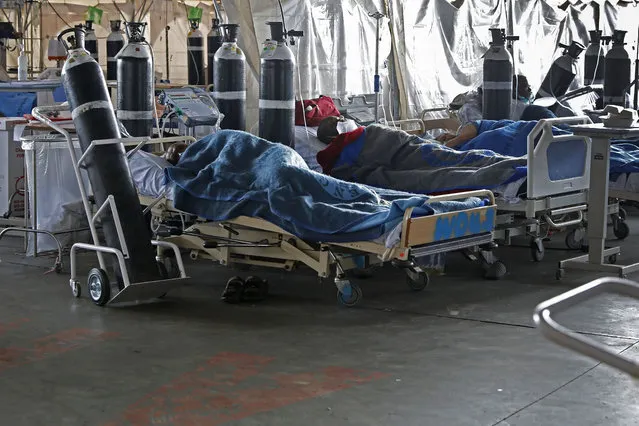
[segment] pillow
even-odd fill
[[[128,158],[129,168],[135,185],[138,191],[142,195],[157,198],[165,194],[166,186],[164,169],[173,166],[163,158],[148,152],[140,150]]]

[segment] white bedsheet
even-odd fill
[[[165,182],[165,178],[164,169],[172,165],[163,158],[148,152],[142,151],[138,151],[128,158],[129,167],[134,184],[137,189],[139,194],[150,197],[157,198],[165,194],[167,186]],[[172,191],[168,191],[167,196],[172,200]]]

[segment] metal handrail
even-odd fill
[[[610,277],[598,279],[543,302],[535,308],[533,319],[535,323],[545,337],[557,344],[606,364],[622,371],[634,377],[639,378],[639,362],[614,351],[611,348],[559,324],[553,319],[554,315],[600,294],[611,293],[639,299],[639,284],[630,280]]]

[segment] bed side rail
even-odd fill
[[[477,190],[430,197],[426,204],[445,201],[460,201],[475,197],[488,199],[488,205],[462,210],[458,210],[420,217],[412,218],[413,208],[408,208],[404,214],[401,238],[401,245],[403,249],[426,244],[464,238],[474,235],[490,233],[495,229],[497,207],[494,195],[490,190]]]
[[[589,138],[571,135],[554,136],[552,132],[552,126],[567,124],[592,123],[589,117],[585,116],[547,119],[540,120],[535,126],[528,136],[527,143],[527,165],[528,169],[527,192],[527,198],[532,199],[542,198],[548,196],[584,190],[589,187],[591,151],[591,143]],[[551,172],[548,159],[548,151],[552,144],[578,140],[584,143],[584,157],[580,175],[558,180],[551,180]],[[539,142],[535,145],[537,138]]]
[[[639,362],[614,351],[608,346],[602,344],[559,324],[553,319],[553,315],[572,307],[603,293],[611,293],[629,297],[639,299],[639,284],[629,280],[611,277],[598,279],[543,302],[536,307],[533,316],[534,322],[544,336],[551,341],[559,345],[599,361],[622,371],[632,376],[639,378]]]

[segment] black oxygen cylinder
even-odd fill
[[[295,60],[292,52],[285,43],[286,34],[284,32],[282,22],[268,22],[271,33],[271,39],[266,41],[261,56],[261,70],[259,92],[259,137],[272,142],[278,142],[291,147],[295,147],[295,101],[294,78]]]
[[[215,67],[214,65],[215,55],[218,50],[224,42],[224,37],[221,32],[219,19],[212,19],[212,26],[211,30],[207,36],[207,51],[208,55],[207,80],[207,84],[211,85],[214,84],[214,71]]]
[[[601,30],[594,30],[589,32],[590,36],[590,43],[585,53],[584,74],[584,86],[594,85],[601,86],[594,89],[598,97],[594,107],[597,109],[603,109],[603,87],[604,81],[605,55],[603,45],[604,39],[603,39]]]
[[[213,97],[218,108],[224,115],[221,125],[221,129],[245,130],[246,96],[246,60],[244,54],[237,44],[239,25],[235,24],[221,25],[225,33],[223,46],[216,51],[214,58],[214,82]]]
[[[629,99],[629,89],[631,78],[631,61],[628,53],[624,47],[626,31],[615,30],[612,37],[613,45],[605,57],[604,86],[604,106],[613,105],[628,107]]]
[[[106,45],[107,47],[107,80],[112,81],[117,80],[117,63],[116,56],[124,46],[125,42],[121,27],[121,20],[110,20],[111,32],[107,39]]]
[[[132,180],[122,143],[96,146],[84,161],[93,193],[98,206],[103,205],[109,195],[113,195],[121,222],[124,239],[128,250],[127,269],[131,282],[142,282],[162,279],[155,258],[155,251],[152,246],[150,231],[145,222],[137,193]],[[67,33],[74,32],[74,40],[61,73],[61,79],[72,114],[74,124],[82,151],[86,151],[93,140],[112,139],[121,137],[104,76],[99,64],[84,49],[84,32],[80,24],[74,28],[65,30],[58,37],[59,41]],[[102,217],[102,226],[107,245],[122,250],[113,218],[108,209]],[[120,279],[119,268],[115,267],[116,275]]]
[[[206,77],[204,67],[204,39],[199,27],[199,20],[189,20],[191,28],[187,38],[187,43],[188,85],[204,85]]]
[[[154,122],[154,72],[151,48],[145,39],[143,34],[147,23],[127,22],[126,27],[129,41],[121,51],[116,55],[117,65],[117,116],[130,134],[135,137],[151,136]]]
[[[590,43],[585,52],[584,71],[584,85],[598,85],[604,83],[604,69],[605,57],[601,41],[602,35],[602,30],[593,30],[589,31],[590,37]]]
[[[95,32],[93,28],[93,21],[88,19],[85,23],[86,34],[85,39],[85,49],[89,52],[96,62],[99,62],[98,47],[97,36],[96,38]]]
[[[552,64],[550,69],[544,79],[536,96],[538,98],[549,97],[554,98],[558,98],[566,94],[577,74],[577,63],[579,56],[585,48],[581,43],[574,41],[568,46],[559,43],[559,46],[565,49],[561,57],[557,58]]]
[[[489,50],[485,54],[483,65],[482,106],[482,115],[484,119],[493,120],[510,119],[511,115],[511,108],[513,96],[513,60],[511,54],[505,47],[506,37],[504,29],[496,28],[490,28],[492,39]]]

